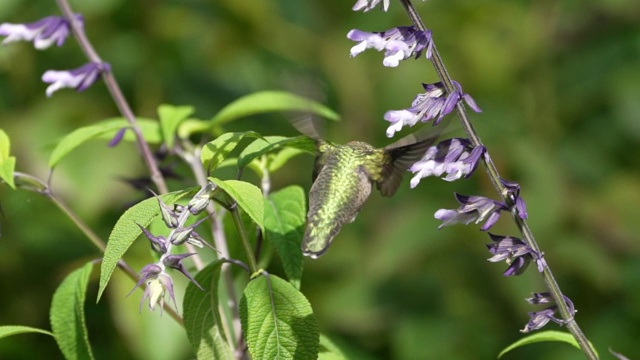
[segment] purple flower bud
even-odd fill
[[[453,181],[464,177],[467,178],[473,174],[485,149],[483,146],[473,147],[469,140],[461,138],[453,138],[441,142],[436,145],[429,148],[422,159],[412,165],[409,170],[413,172],[414,176],[410,181],[411,188],[415,188],[419,183],[422,178],[433,176],[443,177],[441,178],[446,181]]]
[[[451,82],[457,89],[450,94],[446,94],[443,83],[439,82],[432,84],[422,84],[426,92],[416,96],[410,108],[401,110],[392,110],[385,113],[384,118],[391,123],[386,132],[388,137],[391,137],[405,126],[412,126],[419,122],[426,122],[432,119],[436,119],[433,124],[436,125],[441,121],[443,117],[452,112],[460,99],[464,99],[467,104],[476,112],[482,112],[470,95],[462,93],[461,85],[455,81]]]
[[[497,222],[500,211],[506,209],[504,204],[485,197],[477,196],[467,196],[455,193],[456,198],[461,205],[457,210],[441,209],[434,214],[436,219],[443,221],[439,228],[458,223],[468,224],[475,221],[476,224],[486,220],[482,230],[487,230]]]
[[[100,74],[106,72],[110,72],[110,65],[107,63],[96,63],[92,62],[84,65],[76,69],[65,71],[56,71],[50,70],[44,73],[42,77],[43,82],[50,83],[46,91],[47,96],[51,97],[54,92],[62,88],[73,88],[80,92],[85,90],[95,82]]]
[[[199,226],[203,222],[208,218],[206,217],[201,219],[195,223],[189,226],[176,229],[170,234],[169,239],[170,242],[175,245],[180,245],[187,241],[191,236],[195,227]]]
[[[119,144],[122,139],[123,139],[127,129],[129,129],[126,127],[120,128],[113,138],[109,141],[108,146],[109,147],[114,147]]]
[[[358,0],[354,6],[352,8],[353,11],[358,11],[362,10],[365,12],[367,12],[375,8],[381,1],[382,0]],[[383,11],[387,12],[389,5],[389,0],[383,0]]]
[[[391,67],[395,67],[399,65],[399,61],[414,57],[419,57],[422,52],[426,49],[426,57],[431,58],[433,44],[431,40],[431,30],[426,30],[422,31],[410,26],[393,28],[383,32],[366,32],[355,29],[351,30],[347,35],[348,39],[358,42],[358,44],[352,47],[350,53],[353,58],[368,48],[372,48],[380,51],[385,50],[385,56],[383,62],[384,66]]]
[[[506,196],[515,204],[515,209],[518,216],[522,219],[528,219],[528,214],[526,208],[526,204],[520,196],[520,186],[518,183],[510,181],[504,179],[500,179],[501,183],[506,187],[507,192]]]
[[[196,215],[203,211],[208,205],[211,199],[213,191],[216,189],[216,185],[210,181],[206,186],[201,189],[189,202],[187,205],[187,207],[192,214]]]
[[[187,253],[185,254],[173,255],[169,255],[163,258],[163,265],[170,267],[179,271],[182,273],[192,282],[199,288],[202,290],[205,290],[198,283],[189,273],[184,266],[181,261],[184,259],[196,254],[194,253]]]
[[[17,41],[33,41],[35,49],[42,50],[48,48],[54,43],[59,47],[63,44],[69,34],[70,30],[69,22],[65,18],[57,16],[49,16],[35,22],[27,24],[18,24],[6,23],[0,24],[0,36],[6,36],[6,39],[1,43],[4,45]],[[83,26],[83,17],[79,14],[75,14],[76,19]]]
[[[159,254],[163,254],[167,253],[167,239],[162,236],[157,236],[157,237],[150,233],[147,229],[140,225],[141,224],[136,223],[150,242],[152,250]]]

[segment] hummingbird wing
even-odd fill
[[[375,184],[377,188],[383,196],[390,197],[396,192],[402,180],[404,174],[409,168],[414,163],[424,156],[428,148],[434,144],[444,127],[441,123],[437,130],[419,132],[416,134],[411,134],[387,146],[383,149],[386,155],[385,163],[382,169],[382,179]]]
[[[307,224],[301,247],[303,255],[313,258],[318,258],[328,249],[334,238],[345,224],[353,221],[372,191],[372,181],[362,166],[350,166],[351,164],[340,163],[339,155],[334,152],[329,152],[325,165],[320,171],[310,190],[309,197],[309,211],[307,217]]]
[[[316,156],[312,176],[312,181],[315,181],[318,175],[326,163],[326,153],[334,146],[321,138],[318,121],[310,115],[306,115],[290,119],[292,126],[301,133],[316,141]]]

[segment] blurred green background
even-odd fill
[[[561,287],[579,309],[576,319],[605,359],[609,347],[632,358],[639,356],[640,320],[640,154],[640,2],[634,0],[448,1],[415,2],[452,74],[485,112],[471,117],[503,176],[521,184],[530,215],[529,222]],[[383,68],[381,53],[367,52],[350,59],[346,33],[353,28],[374,32],[409,23],[399,4],[392,1],[390,12],[353,13],[353,1],[246,0],[180,1],[72,0],[73,9],[84,14],[88,36],[102,57],[109,63],[138,116],[155,117],[158,104],[195,105],[198,117],[207,119],[228,102],[257,90],[283,89],[317,99],[341,113],[343,122],[327,124],[327,137],[340,143],[358,138],[380,146],[386,145],[384,111],[407,108],[424,83],[438,80],[427,60],[405,61],[397,68]],[[355,223],[344,228],[327,254],[317,261],[306,260],[302,290],[311,302],[322,331],[355,359],[492,359],[507,345],[523,336],[518,332],[528,320],[527,312],[539,310],[523,301],[533,292],[545,291],[541,278],[532,268],[520,277],[502,278],[506,265],[486,262],[488,237],[473,226],[454,226],[437,231],[436,209],[457,207],[452,192],[496,196],[481,167],[474,178],[453,183],[428,178],[411,191],[407,179],[396,196],[388,200],[374,193]],[[19,324],[49,329],[48,310],[53,291],[67,273],[100,254],[61,212],[42,196],[0,187],[2,210],[0,248],[0,325]],[[47,159],[56,140],[74,129],[118,114],[102,82],[81,93],[63,89],[48,100],[40,75],[48,69],[71,69],[86,62],[76,44],[70,40],[64,47],[38,52],[25,42],[0,48],[0,126],[10,135],[18,170],[47,178]],[[191,359],[187,339],[169,316],[138,310],[139,292],[124,298],[134,284],[121,276],[114,278],[103,301],[94,306],[95,282],[89,292],[87,307],[90,339],[98,359]],[[126,205],[141,198],[120,179],[146,175],[131,143],[108,149],[105,142],[95,142],[70,155],[56,170],[52,181],[57,192],[105,239]],[[0,340],[0,359],[56,358],[59,353],[52,338],[30,334]],[[53,1],[1,0],[0,22],[29,22],[58,12]],[[583,355],[566,344],[548,343],[517,349],[504,359],[581,359]],[[303,155],[274,176],[274,189],[297,183],[309,189],[312,157]],[[279,114],[245,119],[232,124],[231,130],[256,130],[265,134],[296,135]],[[137,270],[150,260],[146,244],[140,241],[126,256]],[[506,215],[491,232],[516,235]],[[461,135],[460,126],[453,126],[452,136]]]

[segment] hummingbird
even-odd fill
[[[312,176],[312,184],[309,194],[309,208],[307,216],[307,224],[301,246],[303,255],[316,259],[323,255],[343,226],[354,221],[357,215],[372,192],[374,184],[382,196],[390,197],[397,191],[404,174],[410,166],[424,156],[427,150],[436,140],[440,131],[421,132],[409,135],[383,148],[376,148],[366,142],[352,141],[342,145],[332,143],[321,138],[310,117],[292,120],[293,125],[303,134],[315,140],[316,154]],[[438,125],[438,130],[444,127]]]

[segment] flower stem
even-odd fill
[[[565,301],[559,286],[555,280],[549,266],[545,266],[543,272],[543,278],[557,305],[562,318],[566,321],[566,326],[579,344],[588,359],[596,359],[598,358],[586,337],[576,322]],[[509,196],[506,188],[500,181],[501,177],[487,150],[484,155],[483,160],[490,179],[495,188],[503,199],[511,208],[515,205]],[[452,93],[456,90],[448,73],[441,56],[437,50],[435,44],[433,44],[431,61],[440,79],[443,83],[448,93]],[[464,104],[461,101],[456,104],[456,112],[469,139],[475,146],[484,146],[468,117]],[[527,245],[537,252],[542,254],[536,241],[532,233],[525,220],[521,218],[512,211],[512,216]],[[415,27],[423,32],[426,28],[421,18],[413,6],[410,0],[400,0],[404,8]]]
[[[151,178],[160,193],[165,195],[169,190],[162,175],[155,159],[138,125],[134,114],[124,96],[112,72],[102,72],[103,79],[112,97],[122,116],[128,121],[135,136],[138,148],[150,172]],[[102,60],[93,47],[87,37],[82,26],[76,18],[67,0],[56,0],[58,6],[69,23],[72,31],[82,50],[91,62],[102,63]]]

